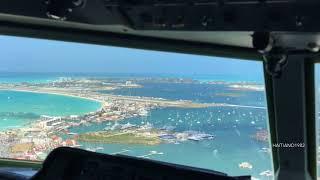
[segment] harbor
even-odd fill
[[[106,143],[135,144],[154,145],[162,143],[178,143],[182,141],[199,141],[207,139],[214,139],[213,135],[203,133],[194,131],[189,131],[178,133],[172,132],[165,129],[159,129],[153,128],[150,124],[142,125],[134,125],[128,124],[120,125],[114,124],[113,127],[106,127],[104,131],[81,134],[70,132],[70,128],[82,126],[89,126],[92,124],[99,124],[105,122],[115,122],[130,118],[148,116],[150,110],[167,107],[186,108],[199,108],[217,106],[223,106],[223,104],[195,103],[183,100],[177,101],[168,100],[160,98],[136,97],[120,96],[98,93],[97,90],[105,89],[128,88],[136,88],[140,86],[130,82],[112,84],[101,84],[101,82],[96,80],[69,80],[68,78],[67,82],[50,83],[46,84],[0,84],[0,90],[6,91],[6,90],[22,92],[51,94],[82,98],[94,101],[101,103],[101,108],[83,115],[55,116],[42,115],[37,121],[33,122],[22,128],[15,128],[2,132],[1,140],[5,150],[1,151],[3,157],[33,160],[42,160],[49,151],[57,147],[61,146],[80,147],[79,142],[93,142]],[[68,134],[68,138],[61,138]]]
[[[228,151],[234,148],[232,143],[225,143],[241,139],[262,145],[258,148],[247,149],[245,153],[238,153],[232,167],[232,172],[256,172],[255,177],[267,177],[268,173],[263,173],[271,168],[259,165],[245,154],[252,154],[256,153],[260,156],[270,156],[267,139],[263,139],[263,133],[256,135],[254,130],[247,135],[242,126],[256,127],[260,126],[264,116],[265,107],[259,104],[238,104],[234,99],[247,97],[241,93],[246,88],[255,93],[260,91],[247,84],[240,88],[229,83],[213,83],[206,85],[195,82],[172,82],[174,87],[203,86],[209,87],[213,86],[224,87],[229,91],[215,91],[209,95],[219,100],[202,101],[186,98],[173,98],[155,95],[145,96],[137,92],[149,85],[136,80],[130,81],[109,81],[98,79],[84,79],[78,80],[70,78],[48,83],[18,83],[14,84],[0,83],[0,92],[16,92],[5,97],[5,101],[12,102],[18,101],[17,96],[28,94],[36,94],[40,97],[49,95],[74,99],[81,99],[85,101],[95,102],[100,106],[92,105],[96,108],[84,113],[70,113],[63,115],[50,115],[45,113],[29,115],[23,112],[5,115],[4,118],[15,116],[18,118],[28,116],[33,119],[22,126],[13,126],[2,131],[0,138],[3,145],[0,150],[3,157],[10,158],[42,161],[52,149],[62,146],[68,146],[96,152],[112,154],[120,154],[170,162],[194,166],[219,170],[213,166],[217,163],[223,163],[222,159],[229,158]],[[252,168],[237,166],[242,162],[247,162],[251,164]],[[170,86],[160,85],[164,87],[164,92],[171,92]],[[198,92],[193,93],[200,97],[206,95]],[[29,109],[38,111],[38,105]],[[193,164],[199,161],[203,163],[197,165]],[[127,93],[113,93],[118,91]],[[231,134],[235,135],[227,140]],[[47,102],[50,107],[52,102]],[[57,108],[65,106],[61,104]],[[167,80],[162,82],[167,84]],[[261,141],[255,137],[261,138]]]

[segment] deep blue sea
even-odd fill
[[[144,77],[153,78],[180,78],[197,80],[201,82],[215,81],[234,82],[244,82],[263,83],[264,81],[263,76],[249,76],[244,74],[242,75],[229,74],[225,75],[218,74],[216,75],[209,75],[195,74],[191,75],[185,74],[169,74],[147,73],[89,73],[45,73],[23,72],[0,72],[0,83],[10,83],[31,82],[35,83],[40,82],[48,82],[60,79],[65,77],[80,78],[86,78],[90,77],[97,78],[125,79],[138,78],[146,78]]]
[[[137,96],[156,97],[173,100],[191,100],[195,102],[204,103],[213,103],[211,102],[220,103],[226,103],[246,105],[259,106],[265,106],[266,104],[264,92],[258,91],[244,91],[236,90],[231,88],[226,85],[219,84],[193,83],[138,83],[144,87],[142,88],[119,89],[112,91],[101,91],[104,93],[133,96]]]
[[[226,172],[230,175],[244,175],[249,174],[261,179],[268,179],[258,175],[263,171],[272,169],[270,153],[262,152],[261,148],[270,148],[268,143],[257,142],[250,137],[257,131],[263,129],[267,129],[267,113],[265,108],[223,107],[213,107],[209,108],[171,108],[155,109],[151,111],[147,117],[132,118],[117,122],[121,124],[129,123],[140,125],[149,123],[156,128],[170,128],[178,132],[190,131],[191,130],[215,135],[215,139],[196,142],[190,141],[174,144],[163,144],[155,146],[131,145],[109,144],[82,143],[83,148],[91,148],[104,147],[97,152],[109,153],[123,152],[124,155],[142,156],[148,154],[152,151],[162,152],[148,157],[152,159],[193,166]],[[123,95],[154,97],[177,100],[191,100],[196,102],[227,103],[241,105],[246,105],[264,107],[266,106],[265,95],[265,91],[257,91],[235,90],[226,85],[222,85],[201,83],[192,84],[188,83],[157,83],[143,82],[141,88],[124,89],[102,92]],[[148,75],[140,74],[135,76],[128,74],[87,74],[35,74],[0,74],[0,82],[12,83],[27,82],[44,82],[56,80],[62,77],[105,77],[123,79],[131,79],[134,77],[143,77]],[[46,114],[45,110],[42,106],[51,106],[51,109],[55,109],[55,106],[63,107],[59,102],[59,98],[65,104],[71,104],[77,110],[81,109],[81,112],[92,111],[92,108],[96,107],[94,103],[89,106],[83,104],[78,106],[75,104],[88,103],[80,101],[74,103],[75,99],[63,99],[67,97],[53,97],[54,100],[45,102],[34,99],[30,102],[30,94],[19,94],[19,96],[27,96],[19,99],[18,103],[32,107],[36,103],[42,111],[37,113],[37,109],[28,108],[22,113],[28,113],[25,115],[33,115]],[[110,122],[107,122],[88,126],[76,127],[70,130],[78,133],[102,130],[106,127],[111,126]],[[226,81],[231,82],[250,82],[263,83],[262,78],[246,78],[225,76]],[[224,80],[223,76],[219,75],[210,77],[206,75],[195,75],[195,77],[189,76],[183,76],[204,82],[210,80]],[[241,169],[237,166],[242,162],[249,162],[253,165],[253,169]],[[20,108],[15,108],[12,105],[12,109],[6,109],[2,112],[7,112],[15,113],[22,112]],[[2,94],[5,93],[17,93],[15,92],[0,92],[0,97],[17,97],[13,94]],[[5,109],[7,100],[0,103],[0,109]],[[39,99],[47,98],[45,94],[37,94]],[[174,75],[159,75],[162,78],[174,77]],[[0,125],[4,127],[6,125],[0,121]],[[177,75],[178,78],[183,78],[182,75]],[[156,75],[149,75],[154,78],[158,76]],[[20,120],[24,116],[20,114]],[[85,106],[91,108],[85,109]]]

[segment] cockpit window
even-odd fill
[[[230,175],[251,175],[257,179],[273,179],[273,173],[270,149],[267,112],[262,62],[194,55],[132,49],[24,38],[1,36],[0,97],[0,157],[7,158],[33,160],[44,160],[51,150],[60,146],[69,146],[109,154],[121,154],[226,172]]]

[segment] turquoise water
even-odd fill
[[[257,142],[250,137],[258,130],[267,128],[267,120],[266,109],[240,108],[235,107],[223,108],[213,108],[188,109],[182,108],[168,108],[152,110],[148,117],[127,119],[120,122],[122,124],[128,123],[140,125],[149,123],[157,128],[172,127],[175,131],[180,132],[192,130],[216,135],[215,139],[198,142],[189,141],[178,144],[162,144],[155,146],[108,144],[82,143],[84,149],[102,147],[105,149],[97,151],[104,153],[114,153],[129,150],[122,154],[137,156],[147,155],[151,151],[155,151],[163,153],[151,156],[149,157],[152,159],[222,171],[232,175],[243,175],[250,174],[256,177],[263,179],[259,174],[263,171],[272,169],[270,154],[259,151],[263,148],[269,148],[269,144]],[[81,114],[98,109],[100,105],[98,103],[82,99],[54,95],[5,91],[0,91],[0,126],[3,129],[21,126],[37,118],[41,115],[48,115],[59,116],[77,114]],[[105,93],[140,96],[160,97],[174,100],[185,99],[201,102],[225,102],[233,104],[250,105],[262,107],[266,105],[264,92],[244,91],[233,91],[225,85],[191,84],[164,84],[151,83],[145,84],[143,88],[118,90]],[[111,125],[107,123],[94,124],[89,126],[75,127],[69,131],[79,133],[97,131]],[[245,161],[250,162],[253,166],[253,170],[239,169],[238,164]],[[50,75],[41,78],[43,82],[64,76],[60,74],[51,77]],[[114,78],[125,79],[135,77],[124,75],[117,77],[117,75],[107,77]],[[40,80],[35,77],[29,77],[25,76],[23,80],[27,79],[31,82]],[[229,76],[228,81],[239,82],[239,76],[233,79]],[[221,95],[221,93],[234,93],[236,96]],[[72,77],[85,77],[85,75],[78,74]],[[96,77],[104,78],[106,76],[100,75]],[[136,75],[136,77],[143,77],[142,75]],[[88,75],[89,78],[95,75]],[[205,77],[211,79],[215,77]],[[251,81],[247,79],[242,81]]]
[[[173,127],[175,132],[182,132],[191,130],[213,134],[217,137],[212,140],[207,140],[199,142],[194,142],[190,141],[178,144],[162,144],[155,146],[129,145],[109,144],[81,143],[84,148],[92,148],[103,147],[104,149],[97,152],[110,153],[120,152],[124,150],[130,150],[122,154],[134,156],[146,155],[152,151],[164,153],[160,155],[154,155],[150,157],[152,159],[187,165],[193,166],[225,172],[231,175],[239,175],[250,174],[259,177],[259,173],[263,171],[272,169],[270,154],[259,151],[263,148],[268,148],[270,144],[257,142],[250,137],[254,133],[260,128],[267,129],[266,120],[266,112],[262,109],[257,110],[248,108],[218,108],[213,108],[190,109],[178,108],[167,108],[155,110],[151,112],[150,116],[141,118],[133,118],[118,122],[121,124],[129,123],[138,125],[147,123],[151,123],[155,128]],[[103,130],[103,128],[114,125],[107,122],[105,123],[82,127],[71,128],[71,132],[75,132],[79,133]],[[250,162],[255,167],[251,170],[239,169],[238,164],[245,161]],[[256,124],[251,124],[253,120]]]
[[[84,99],[65,96],[47,94],[33,93],[28,92],[6,91],[0,91],[0,130],[11,128],[20,127],[38,118],[42,115],[56,116],[79,115],[94,111],[95,111],[101,107],[100,103],[93,101]]]

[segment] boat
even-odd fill
[[[177,127],[174,126],[166,125],[161,128],[159,129],[162,130],[171,131],[175,129]]]
[[[196,133],[194,134],[190,134],[187,139],[189,140],[198,141],[207,139],[211,140],[209,139],[214,139],[214,136],[210,134],[200,133]]]
[[[128,122],[129,123],[127,123],[123,125],[122,125],[120,129],[122,130],[129,129],[137,126],[135,125],[134,125]]]
[[[88,151],[96,152],[96,149],[94,148],[86,148],[87,152]]]
[[[83,146],[79,144],[75,144],[77,145],[69,146],[74,148],[81,147]]]
[[[109,130],[118,130],[122,128],[122,125],[116,122],[115,124],[111,126]]]
[[[272,151],[268,148],[261,148],[259,151],[259,152],[270,153]]]
[[[105,127],[103,130],[107,131],[111,129],[110,127]]]
[[[97,147],[96,150],[103,150],[105,148],[101,147]]]
[[[198,141],[203,140],[201,138],[195,135],[191,135],[193,136],[189,136],[188,139],[189,140]]]
[[[158,136],[158,137],[164,140],[169,140],[176,139],[176,137],[174,135],[170,134],[165,134]]]
[[[268,170],[264,171],[259,174],[260,176],[264,176],[268,177],[273,176],[273,175],[272,171]]]
[[[144,109],[142,109],[139,111],[139,115],[142,116],[147,116],[148,115],[148,111]]]
[[[243,162],[239,164],[239,168],[246,169],[252,169],[253,167],[253,165],[248,162]]]
[[[71,135],[79,135],[77,133],[69,132],[66,134]]]
[[[153,128],[152,124],[148,122],[144,125],[142,126],[140,126],[141,131],[142,130],[148,130]]]

